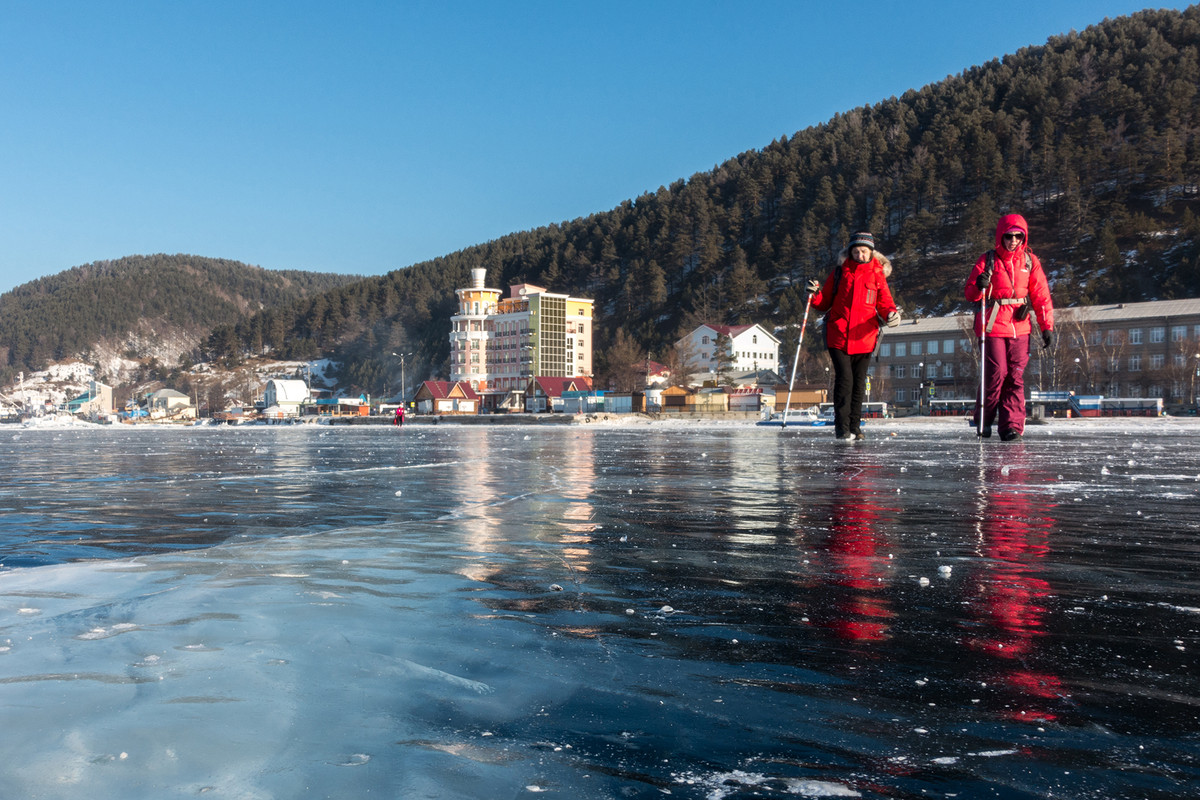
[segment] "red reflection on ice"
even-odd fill
[[[893,613],[884,591],[887,587],[889,575],[889,560],[878,526],[881,509],[876,503],[872,489],[872,470],[868,469],[840,484],[831,513],[831,533],[827,547],[831,570],[831,586],[836,588],[827,626],[841,638],[860,641],[879,641],[887,638]]]
[[[1054,524],[1044,500],[1025,483],[1025,472],[1019,462],[991,472],[985,481],[986,491],[980,518],[980,548],[985,570],[980,579],[972,606],[975,616],[986,625],[984,630],[969,641],[972,646],[994,658],[990,682],[1006,690],[1010,700],[1003,714],[1015,720],[1042,722],[1055,719],[1057,715],[1046,707],[1046,701],[1061,697],[1064,692],[1059,677],[1035,669],[1037,640],[1044,635],[1045,599],[1053,593],[1050,584],[1041,577],[1040,565],[1050,553],[1049,538]]]

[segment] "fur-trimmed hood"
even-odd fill
[[[892,271],[892,264],[888,258],[881,252],[877,250],[872,250],[872,256],[881,266],[885,278],[890,278]],[[841,249],[837,261],[839,264],[844,263],[849,256],[849,247]]]

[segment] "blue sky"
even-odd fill
[[[522,230],[602,211],[858,106],[883,100],[1048,38],[1145,7],[1120,0],[1009,0],[1001,5],[951,2],[732,2],[625,0],[598,2],[248,2],[0,0],[0,291],[81,264],[133,254],[184,253],[237,260],[267,268],[379,274]]]

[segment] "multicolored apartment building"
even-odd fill
[[[486,269],[472,269],[472,286],[456,290],[459,312],[451,318],[450,346],[451,381],[466,381],[483,400],[485,407],[522,407],[522,399],[531,380],[536,377],[592,377],[593,301],[550,292],[545,288],[529,284],[511,285],[509,297],[503,297],[503,290],[486,287]]]

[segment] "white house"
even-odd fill
[[[188,395],[168,388],[164,388],[152,393],[147,396],[148,410],[152,419],[158,419],[166,417],[181,418],[195,418],[195,411],[191,399]]]
[[[293,379],[272,379],[267,382],[263,396],[264,405],[274,411],[280,416],[299,416],[301,404],[308,400],[309,392],[307,385],[304,381]]]
[[[730,372],[739,373],[763,370],[777,371],[778,365],[780,340],[759,324],[731,326],[703,324],[679,341],[695,355],[694,370],[698,375],[715,375],[718,367],[717,337],[728,337],[729,342]]]

